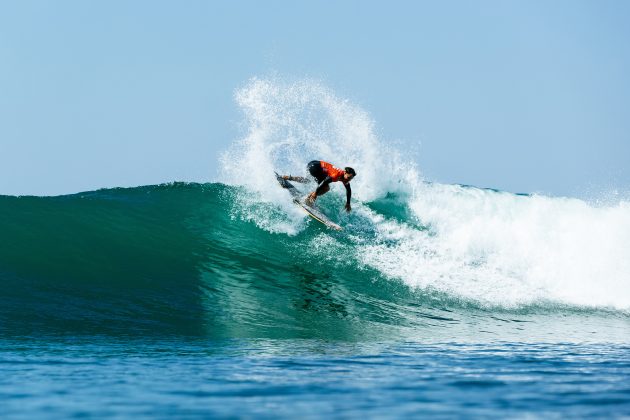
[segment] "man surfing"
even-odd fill
[[[343,170],[327,162],[315,160],[308,163],[307,168],[310,174],[318,181],[318,188],[307,196],[306,203],[311,206],[318,197],[326,193],[330,190],[330,183],[341,181],[346,189],[346,201],[345,208],[347,212],[351,212],[351,207],[350,203],[351,197],[351,191],[350,182],[356,175],[355,169],[346,166]],[[304,183],[308,182],[307,178],[299,177],[294,177],[290,175],[285,175],[281,177],[286,180]]]

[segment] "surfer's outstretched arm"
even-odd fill
[[[344,185],[346,189],[346,196],[347,200],[346,203],[345,208],[348,212],[351,211],[351,204],[350,206],[351,198],[351,188],[349,183],[344,183]]]

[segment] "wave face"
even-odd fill
[[[274,234],[233,216],[234,199],[245,191],[219,184],[172,184],[125,189],[113,189],[56,197],[0,197],[0,275],[3,305],[0,311],[0,331],[6,334],[36,334],[50,332],[113,334],[185,334],[215,337],[351,337],[362,334],[364,324],[405,326],[405,313],[395,310],[406,298],[413,302],[410,291],[402,284],[387,281],[372,269],[354,270],[357,262],[347,243],[344,250],[326,246],[334,239],[318,226],[309,226],[301,235],[291,236]],[[331,261],[340,252],[347,255]]]
[[[315,82],[284,83],[255,79],[236,94],[245,114],[248,130],[223,156],[221,184],[175,184],[102,190],[57,197],[0,197],[0,332],[7,334],[75,333],[138,335],[190,335],[214,338],[237,337],[349,339],[382,339],[396,337],[438,341],[491,339],[536,340],[628,340],[630,296],[630,203],[624,201],[594,204],[575,199],[515,194],[466,186],[426,183],[408,155],[379,142],[368,114]],[[340,166],[354,166],[359,176],[353,181],[353,212],[343,212],[344,189],[336,186],[317,202],[345,230],[331,232],[306,217],[275,182],[273,170],[303,176],[305,163],[313,159],[329,160]]]

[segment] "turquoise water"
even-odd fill
[[[0,406],[7,417],[132,416],[171,417],[247,416],[282,417],[374,416],[593,417],[630,417],[630,317],[626,305],[625,263],[617,259],[587,261],[586,267],[609,267],[597,279],[569,270],[574,289],[562,291],[566,249],[551,256],[558,264],[543,283],[536,269],[548,263],[534,251],[511,261],[500,246],[503,232],[488,228],[483,250],[472,246],[469,259],[453,258],[460,250],[443,251],[452,238],[436,217],[417,218],[418,203],[395,193],[357,204],[350,216],[334,210],[341,205],[334,193],[319,202],[323,209],[346,228],[340,232],[330,231],[304,217],[287,202],[248,201],[252,194],[242,188],[218,184],[176,184],[105,190],[55,197],[0,197]],[[513,205],[511,216],[547,199],[453,186],[440,193],[459,200],[466,195],[493,202],[494,220],[504,217],[500,206]],[[563,201],[554,207],[566,210],[569,220],[592,211]],[[544,226],[552,243],[565,231],[552,224]],[[433,206],[440,206],[437,192],[425,191]],[[572,267],[580,267],[580,258],[572,258]]]

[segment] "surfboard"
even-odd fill
[[[337,230],[342,230],[342,227],[330,220],[326,215],[313,205],[309,205],[305,203],[302,197],[302,193],[289,181],[282,178],[279,174],[275,173],[277,180],[282,187],[288,190],[293,199],[293,202],[301,208],[312,218],[330,228]]]

